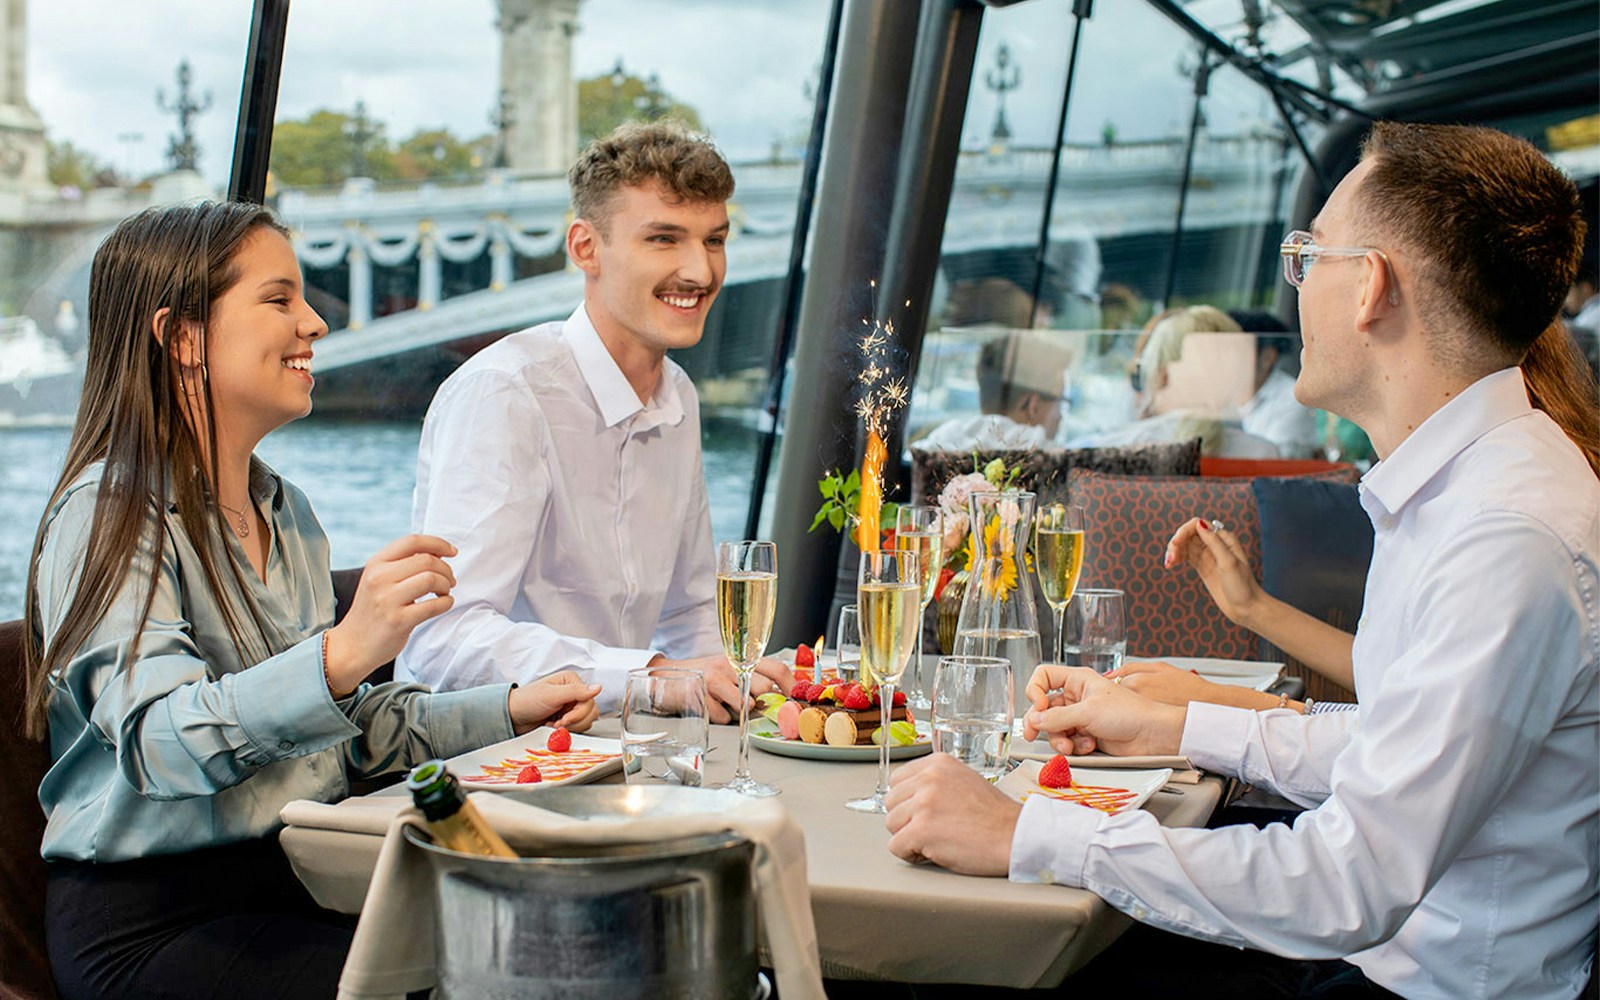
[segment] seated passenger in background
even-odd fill
[[[938,754],[897,771],[888,800],[892,852],[966,872],[1086,887],[1155,929],[1128,933],[1068,986],[1154,996],[1383,996],[1571,1000],[1591,973],[1600,905],[1600,768],[1600,482],[1595,475],[1597,407],[1592,385],[1554,317],[1576,268],[1584,224],[1575,185],[1529,143],[1488,129],[1378,123],[1357,166],[1336,187],[1308,233],[1292,235],[1287,276],[1298,286],[1304,350],[1297,397],[1361,424],[1383,459],[1361,480],[1361,500],[1376,528],[1363,617],[1351,651],[1358,710],[1318,715],[1153,702],[1090,671],[1043,664],[1030,683],[1026,733],[1044,732],[1062,753],[1183,754],[1200,767],[1245,779],[1309,807],[1291,826],[1164,829],[1144,810],[1112,816],[1038,795],[1019,805],[950,757]],[[1189,551],[1218,539],[1181,539]]]
[[[1227,313],[1244,331],[1256,338],[1255,392],[1240,408],[1242,431],[1273,442],[1283,458],[1310,458],[1323,456],[1323,446],[1314,411],[1303,406],[1294,397],[1295,374],[1298,370],[1298,343],[1289,330],[1277,317],[1265,312],[1237,310]]]
[[[716,723],[738,716],[740,682],[721,650],[716,614],[715,567],[696,390],[667,351],[695,346],[724,280],[733,174],[709,140],[671,122],[626,125],[589,145],[568,174],[575,214],[567,234],[567,253],[584,277],[584,301],[568,318],[509,335],[472,357],[441,385],[429,409],[420,443],[413,529],[450,537],[457,547],[455,605],[415,630],[395,673],[452,691],[497,681],[526,681],[570,667],[601,687],[602,709],[618,705],[626,671],[657,663],[704,671]],[[786,667],[767,658],[752,681],[753,694],[793,683]]]
[[[305,301],[299,264],[284,231],[264,208],[242,204],[201,203],[144,212],[120,224],[92,262],[86,380],[67,459],[39,529],[29,569],[24,656],[30,671],[28,722],[35,733],[47,727],[52,763],[38,791],[47,819],[41,854],[49,861],[46,924],[51,965],[63,1000],[121,998],[288,998],[333,996],[354,923],[318,907],[297,880],[277,843],[280,809],[297,798],[332,802],[348,794],[349,781],[476,749],[549,721],[583,730],[595,718],[594,690],[568,672],[516,690],[504,684],[444,696],[405,683],[367,684],[363,679],[396,654],[414,625],[451,607],[448,541],[413,535],[390,544],[367,564],[348,616],[335,626],[328,543],[304,495],[252,455],[265,434],[310,412],[312,346],[328,328]]]
[[[1183,441],[1200,437],[1203,455],[1248,458],[1279,457],[1278,448],[1270,441],[1247,432],[1240,426],[1241,412],[1256,390],[1257,356],[1255,338],[1244,334],[1228,315],[1212,307],[1202,305],[1169,310],[1155,318],[1135,346],[1135,362],[1129,373],[1137,396],[1135,422],[1123,427],[1078,437],[1068,442],[1069,447],[1105,447]]]
[[[1071,350],[1046,335],[1025,330],[1014,330],[986,341],[979,350],[976,373],[981,414],[976,417],[953,418],[939,425],[911,446],[926,451],[969,451],[1032,450],[1051,446],[1060,426],[1067,368],[1071,360]]]

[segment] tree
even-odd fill
[[[423,179],[460,176],[476,173],[484,164],[483,147],[492,144],[491,138],[486,136],[467,141],[458,140],[448,129],[421,129],[399,144],[392,159],[398,176],[407,179]]]
[[[367,121],[358,131],[358,120],[350,114],[322,109],[301,120],[280,121],[275,125],[269,167],[279,185],[291,187],[336,185],[355,174],[359,160],[365,162],[364,174],[377,180],[394,179],[399,176],[394,152],[389,146],[382,123]]]
[[[59,187],[74,187],[81,190],[117,186],[121,182],[114,169],[92,153],[74,146],[70,141],[59,143],[47,140],[47,175],[50,182]]]
[[[607,134],[625,121],[671,118],[681,121],[694,130],[704,130],[698,112],[692,107],[673,98],[660,87],[658,78],[653,74],[647,79],[628,74],[619,62],[614,71],[578,82],[578,121],[580,146]]]

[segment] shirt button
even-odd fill
[[[1040,870],[1037,874],[1038,879],[1041,884],[1049,885],[1054,884],[1055,880],[1053,872],[1047,869],[1045,870]]]
[[[286,739],[278,741],[278,749],[285,751],[290,750],[294,748],[294,743],[291,741]]]

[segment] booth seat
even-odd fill
[[[1041,503],[1065,499],[1069,476],[1074,469],[1090,469],[1098,472],[1146,476],[1193,476],[1201,473],[1200,438],[1185,441],[1117,447],[976,452],[977,470],[998,458],[1009,468],[1021,468],[1016,485],[1039,495]],[[911,503],[934,503],[949,480],[974,471],[974,452],[930,451],[912,448]]]
[[[1255,573],[1272,568],[1263,584],[1269,592],[1339,627],[1353,631],[1371,552],[1371,530],[1355,499],[1356,469],[1346,466],[1290,478],[1121,476],[1076,469],[1068,479],[1071,500],[1086,507],[1086,556],[1079,586],[1119,588],[1127,593],[1127,651],[1130,658],[1185,655],[1240,659],[1287,659],[1248,630],[1229,621],[1216,606],[1196,574],[1186,569],[1165,569],[1162,564],[1167,543],[1184,520],[1197,517],[1220,520],[1237,536]],[[1288,659],[1285,673],[1304,679],[1309,696],[1321,700],[1354,701],[1354,694]],[[1270,482],[1319,483],[1318,506],[1303,502],[1302,492],[1268,488],[1266,533],[1255,487]],[[1340,520],[1354,534],[1354,542],[1318,544],[1330,505],[1360,518]]]

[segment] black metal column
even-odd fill
[[[808,278],[802,302],[795,358],[795,379],[785,419],[773,532],[779,550],[781,594],[773,635],[773,646],[808,640],[823,628],[834,585],[840,538],[830,530],[807,531],[819,501],[816,479],[828,469],[852,467],[859,461],[856,420],[848,405],[856,377],[857,340],[864,319],[873,317],[875,300],[888,303],[889,287],[909,290],[916,284],[917,272],[907,268],[903,277],[888,275],[887,254],[895,211],[910,88],[923,5],[916,0],[849,0],[845,11],[811,246]],[[921,211],[943,217],[947,202],[921,205]],[[946,10],[969,5],[943,0],[935,6]],[[876,296],[869,282],[879,278],[884,294]],[[932,267],[922,275],[924,290],[932,284]]]
[[[255,0],[243,77],[228,200],[261,203],[264,196],[290,0]]]

